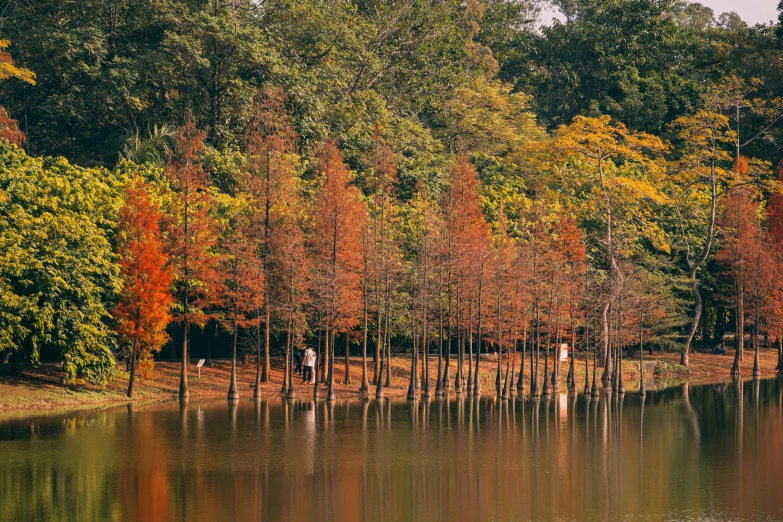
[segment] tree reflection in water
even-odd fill
[[[503,398],[464,395],[456,399],[425,399],[410,402],[385,399],[333,402],[290,399],[135,404],[115,409],[0,421],[0,520],[204,520],[328,520],[353,521],[462,520],[477,521],[504,520],[715,519],[780,519],[783,515],[783,498],[776,489],[783,464],[783,379],[647,391],[647,396],[614,394]],[[745,408],[745,386],[752,402]]]

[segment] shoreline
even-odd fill
[[[19,376],[0,378],[0,415],[13,412],[22,414],[105,407],[131,403],[144,403],[178,399],[180,363],[176,361],[158,361],[149,379],[137,379],[134,399],[126,398],[127,373],[119,369],[112,381],[103,388],[86,385],[62,385],[62,373],[58,364],[23,367]],[[645,355],[646,385],[661,388],[682,383],[705,384],[731,381],[730,370],[733,360],[733,351],[721,356],[697,352],[690,354],[690,366],[686,371],[679,363],[679,353],[657,353],[653,356]],[[230,376],[231,360],[221,359],[203,367],[200,380],[193,361],[189,368],[189,385],[190,399],[226,398]],[[344,384],[344,359],[338,356],[335,362],[335,392],[337,399],[358,399],[362,373],[360,357],[351,357],[351,384]],[[410,371],[410,355],[400,355],[391,357],[392,386],[384,388],[385,398],[406,398]],[[255,365],[237,362],[237,380],[240,398],[252,398],[255,379]],[[262,398],[281,397],[283,358],[272,358],[271,383],[262,384]],[[481,359],[480,374],[484,394],[494,392],[497,358],[485,354]],[[626,392],[636,392],[639,387],[639,353],[632,359],[623,359],[623,378]],[[777,350],[769,348],[760,351],[761,378],[776,377]],[[294,386],[297,399],[312,397],[313,385],[301,383],[301,376],[294,375]],[[578,354],[575,366],[576,389],[581,393],[584,387],[584,354]],[[742,363],[742,379],[751,378],[754,352],[746,350]],[[560,389],[565,390],[569,365],[568,361],[560,363]],[[430,357],[431,388],[434,396],[434,384],[437,374],[437,357]],[[450,370],[452,382],[451,395],[455,394],[453,383],[456,367],[456,358],[452,356]],[[528,354],[525,371],[528,388],[530,371]],[[326,387],[319,384],[320,399],[326,398]],[[374,364],[368,360],[368,373],[371,381]],[[375,387],[371,385],[369,397],[375,397]],[[599,380],[603,369],[599,366],[597,373]],[[590,358],[589,372],[592,377],[592,362]],[[508,358],[503,358],[504,373]],[[538,371],[543,372],[543,360]],[[657,368],[654,376],[652,367]]]

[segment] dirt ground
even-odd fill
[[[119,369],[115,378],[103,389],[87,385],[63,385],[60,366],[52,364],[24,368],[18,377],[0,377],[0,413],[122,403],[126,403],[127,373]],[[647,373],[645,382],[649,385],[663,386],[667,383],[724,381],[729,379],[734,353],[730,351],[721,357],[710,353],[691,353],[689,369],[679,366],[679,353],[657,353],[651,357],[645,354]],[[212,364],[203,366],[199,379],[194,361],[189,368],[189,389],[191,398],[218,398],[226,396],[230,376],[231,360],[215,360]],[[137,381],[135,401],[163,400],[176,398],[179,388],[180,363],[165,361],[157,363],[150,378]],[[358,397],[361,380],[361,358],[351,357],[351,384],[345,384],[344,360],[339,356],[335,365],[335,392],[338,398]],[[407,393],[410,368],[410,356],[396,356],[392,358],[391,386],[385,389],[386,397],[404,397]],[[239,362],[237,379],[240,397],[252,397],[255,378],[255,365]],[[490,393],[494,391],[497,359],[493,356],[482,356],[480,369],[483,392]],[[276,397],[280,394],[283,372],[283,359],[272,359],[271,383],[262,384],[263,396]],[[623,373],[626,391],[633,392],[639,388],[639,365],[638,352],[633,359],[625,358],[623,362]],[[777,352],[773,349],[765,349],[760,352],[760,364],[763,378],[776,376]],[[294,376],[294,386],[297,397],[312,397],[313,385],[301,383],[301,376]],[[583,354],[577,354],[576,371],[577,390],[584,388],[585,363]],[[742,365],[742,377],[750,377],[753,364],[753,352],[747,350]],[[565,389],[569,362],[562,362],[560,366],[560,388]],[[432,391],[437,374],[437,358],[433,356],[430,360],[430,375]],[[456,373],[456,359],[451,358],[450,375],[453,379]],[[325,399],[327,387],[320,385],[320,396]],[[526,357],[526,381],[530,375],[529,359]],[[373,369],[372,361],[368,361],[368,372],[371,380]],[[592,376],[592,358],[590,358],[588,373]],[[601,377],[602,370],[599,366],[597,374]],[[519,358],[515,360],[518,373]],[[539,372],[543,372],[543,359]],[[376,391],[372,386],[371,395]]]

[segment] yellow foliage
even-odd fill
[[[10,54],[6,50],[10,45],[10,41],[6,40],[0,39],[0,80],[3,80],[11,78],[16,78],[24,82],[34,85],[35,83],[36,76],[34,72],[26,68],[16,66],[12,59]]]
[[[490,81],[483,78],[479,78],[457,88],[453,97],[445,104],[443,113],[448,119],[448,140],[453,151],[457,152],[469,150],[473,153],[484,153],[490,155],[501,156],[515,151],[530,141],[544,137],[544,131],[537,124],[535,116],[529,108],[530,97],[523,93],[511,93],[511,86],[498,81]]]

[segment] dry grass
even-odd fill
[[[129,402],[125,393],[127,386],[127,375],[123,370],[103,389],[87,385],[66,385],[62,383],[62,375],[58,365],[44,365],[37,367],[25,368],[20,376],[12,378],[0,378],[0,412],[37,410]],[[666,377],[675,381],[703,382],[728,379],[734,353],[730,351],[723,356],[701,353],[690,354],[690,369],[678,368],[679,354],[666,353],[644,358],[649,362],[665,361],[674,372]],[[174,399],[178,395],[180,367],[177,362],[158,362],[151,378],[137,381],[135,401]],[[229,360],[218,360],[202,369],[202,377],[198,380],[195,365],[190,366],[189,390],[192,398],[224,397],[227,392],[231,365]],[[339,356],[335,363],[335,392],[339,398],[357,397],[361,378],[361,359],[351,358],[351,384],[345,384],[344,360]],[[385,391],[387,397],[404,397],[407,391],[410,366],[410,356],[394,356],[391,365],[392,383]],[[255,365],[239,363],[237,377],[240,396],[249,397],[254,393],[251,384],[255,382]],[[492,393],[496,375],[496,357],[483,355],[481,362],[482,391]],[[272,359],[271,382],[262,386],[263,395],[270,397],[279,395],[282,381],[283,359]],[[623,372],[626,390],[632,391],[638,388],[639,378],[638,358],[623,361]],[[759,356],[763,376],[776,376],[777,355],[775,350],[765,348]],[[294,383],[297,396],[312,396],[312,384],[301,384],[301,377],[295,376]],[[584,388],[584,359],[578,354],[576,369],[577,390]],[[742,376],[750,376],[753,364],[753,353],[747,350],[742,365]],[[430,372],[433,392],[437,369],[437,358],[430,358]],[[563,362],[560,367],[561,389],[565,388],[568,363]],[[451,360],[450,377],[454,378],[456,371],[456,358]],[[526,380],[529,379],[529,359],[526,359]],[[320,386],[321,396],[325,396],[325,386]],[[367,371],[372,375],[372,361]],[[653,375],[647,374],[647,382],[651,381]],[[588,371],[592,376],[592,360]]]

